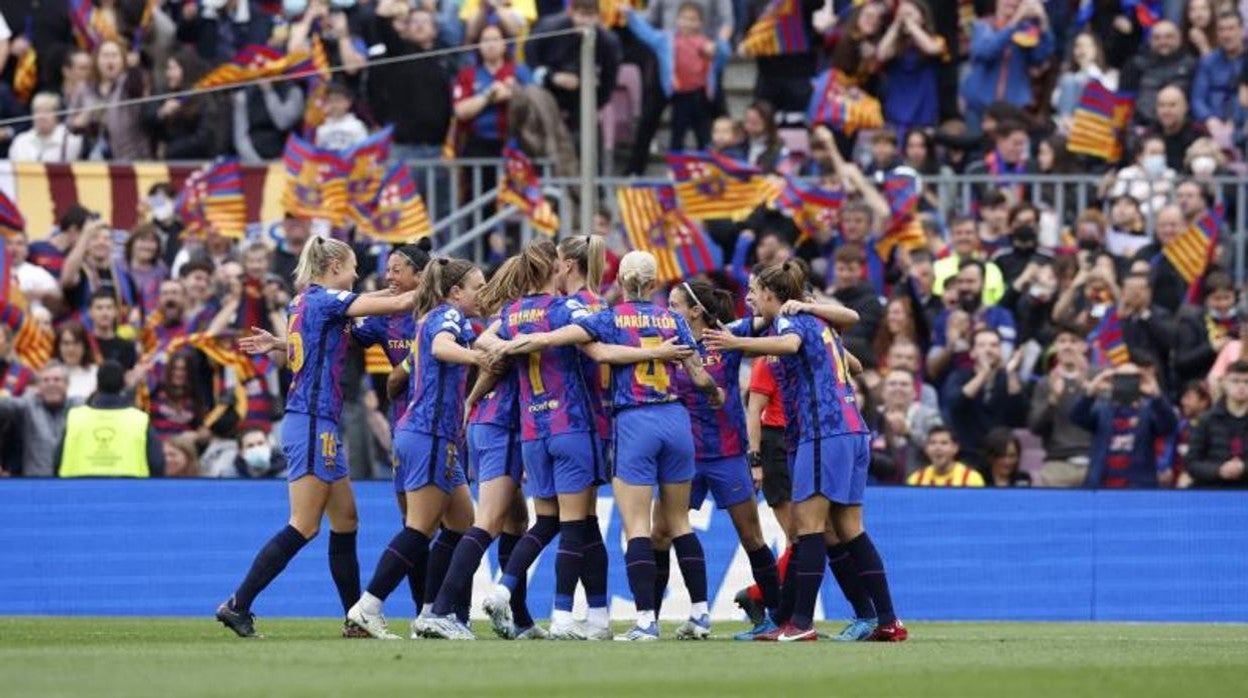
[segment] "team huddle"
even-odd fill
[[[751,315],[737,320],[732,295],[704,281],[677,284],[668,294],[666,307],[651,302],[659,284],[655,259],[646,252],[629,252],[620,262],[617,281],[624,298],[608,307],[598,295],[606,259],[603,238],[584,235],[530,243],[489,278],[469,261],[431,257],[416,244],[397,248],[387,261],[387,290],[355,294],[356,260],[348,244],[316,237],[300,256],[284,339],[259,330],[239,343],[249,353],[270,352],[293,372],[280,438],[289,464],[290,522],[263,546],[236,592],[217,609],[217,619],[243,638],[256,636],[251,604],[330,517],[329,564],[345,615],[343,635],[394,640],[383,614],[383,602],[406,579],[419,613],[410,628],[412,638],[475,639],[468,622],[474,573],[496,539],[501,578],[481,603],[496,634],[505,639],[657,641],[659,613],[674,552],[691,601],[690,617],[675,630],[678,640],[710,637],[705,557],[688,515],[710,495],[731,517],[757,583],[748,592],[753,626],[736,639],[785,642],[817,640],[813,619],[825,564],[830,567],[856,616],[836,640],[903,641],[908,634],[894,612],[882,561],[862,524],[862,504],[870,454],[868,429],[858,409],[850,375],[861,367],[844,349],[838,333],[859,319],[839,304],[809,303],[805,268],[795,261],[754,270],[747,299]],[[392,399],[394,484],[404,526],[387,545],[363,591],[356,551],[357,515],[338,429],[343,397],[338,386],[350,338],[366,346],[381,344],[394,367],[386,388]],[[627,577],[637,617],[629,631],[613,636],[608,622],[608,553],[595,512],[599,488],[610,485],[623,520]],[[745,356],[765,357],[787,415],[783,436],[759,446],[749,438],[738,375]],[[792,544],[779,563],[763,537],[756,503],[757,467],[765,459],[778,465],[792,507],[784,522]],[[557,535],[555,597],[548,630],[536,624],[525,601],[528,570]],[[572,617],[577,584],[582,585],[589,610],[584,620]],[[469,472],[480,488],[475,508],[467,486]],[[530,526],[525,494],[533,498],[535,519]]]

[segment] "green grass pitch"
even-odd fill
[[[1243,695],[1248,668],[1248,625],[1017,623],[913,623],[911,642],[895,645],[816,643],[781,645],[730,641],[740,624],[717,624],[712,641],[696,643],[519,643],[485,639],[488,624],[477,620],[478,642],[343,640],[334,621],[260,619],[258,626],[267,639],[240,641],[210,619],[0,617],[0,696],[319,696],[460,695],[617,696],[868,696],[1059,696],[1164,696]],[[400,618],[394,618],[395,629],[407,630]]]

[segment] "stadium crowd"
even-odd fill
[[[639,74],[643,100],[625,171],[643,174],[668,106],[672,150],[693,146],[737,158],[771,175],[800,175],[847,194],[845,204],[810,236],[788,216],[764,205],[743,221],[706,221],[706,231],[727,261],[710,277],[739,293],[751,265],[797,257],[809,263],[824,293],[856,311],[863,319],[845,335],[846,347],[861,360],[860,399],[874,433],[872,477],[881,484],[1087,487],[1244,487],[1248,416],[1248,292],[1234,282],[1237,196],[1225,178],[1243,174],[1248,88],[1243,3],[1209,0],[1047,0],[848,2],[737,0],[656,0],[635,9],[604,0],[285,0],[95,0],[84,31],[75,21],[80,1],[0,2],[0,119],[33,116],[0,129],[0,148],[12,162],[199,160],[230,153],[251,164],[280,158],[287,135],[302,129],[310,97],[299,80],[129,104],[130,98],[180,92],[252,44],[296,52],[318,35],[337,74],[319,103],[325,115],[311,134],[318,146],[343,149],[392,124],[394,159],[432,161],[449,145],[458,156],[498,158],[508,138],[538,123],[568,143],[579,127],[579,36],[569,33],[524,41],[525,37],[597,24],[598,106],[606,108],[622,73]],[[16,328],[0,324],[0,453],[7,476],[56,475],[69,407],[90,400],[129,405],[133,394],[151,415],[150,473],[175,476],[276,478],[285,468],[270,439],[285,376],[263,364],[247,378],[218,359],[219,349],[176,339],[283,326],[295,261],[312,234],[311,221],[290,214],[274,240],[182,235],[171,184],[145,191],[140,225],[118,232],[81,205],[58,211],[55,230],[26,230],[16,208],[2,217],[13,284],[32,320],[54,336],[52,361],[35,367],[16,351]],[[344,379],[344,431],[354,477],[385,476],[389,467],[384,374],[371,373],[364,349],[355,346]],[[881,258],[874,245],[888,222],[877,182],[900,167],[928,176],[979,175],[969,204],[945,208],[928,181],[918,206],[926,244]],[[1082,93],[1092,79],[1135,100],[1117,160],[1074,154],[1067,147]],[[812,116],[825,83],[878,101],[883,124],[856,130]],[[727,113],[722,69],[730,55],[756,63],[755,101],[740,114]],[[1170,248],[1215,213],[1210,254],[1193,277]],[[760,50],[750,28],[788,11],[805,40]],[[365,288],[386,285],[385,248],[356,239]],[[369,61],[480,43],[478,50],[370,67]],[[449,196],[446,168],[433,166],[436,196]],[[1096,184],[1028,178],[1092,173]],[[620,243],[605,208],[596,231]],[[754,370],[748,390],[766,395],[767,379]]]

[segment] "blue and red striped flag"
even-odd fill
[[[1094,77],[1087,83],[1073,113],[1067,147],[1070,152],[1089,155],[1111,162],[1119,161],[1122,156],[1122,145],[1134,108],[1134,96],[1126,93],[1115,93]]]
[[[813,89],[807,111],[807,123],[812,126],[821,123],[848,136],[852,136],[859,130],[875,129],[884,126],[881,102],[874,97],[851,85],[844,84],[837,69],[829,69],[819,74],[813,82]]]
[[[75,40],[79,47],[89,52],[93,52],[104,40],[116,40],[120,39],[115,26],[95,6],[93,0],[68,0],[67,7],[72,32]]]
[[[909,167],[897,167],[882,176],[881,193],[888,202],[891,216],[882,236],[875,243],[877,253],[881,260],[889,260],[895,248],[899,246],[905,249],[919,249],[926,246],[926,236],[917,215],[917,210],[921,194],[921,182],[918,173]]]
[[[1212,213],[1208,213],[1163,247],[1162,253],[1188,285],[1187,302],[1198,303],[1201,280],[1212,260],[1217,244],[1220,224],[1217,217]]]
[[[347,189],[349,200],[353,206],[371,206],[382,186],[383,177],[389,175],[385,168],[385,163],[389,160],[393,137],[393,126],[386,127],[342,153],[342,159],[351,166],[347,178]]]
[[[236,158],[219,158],[205,168],[202,179],[203,183],[202,212],[204,218],[218,234],[235,239],[243,239],[246,227],[246,211],[241,164]]]
[[[7,238],[11,232],[20,232],[25,230],[25,220],[20,211],[11,199],[4,193],[0,191],[0,238]]]
[[[775,208],[789,216],[799,231],[799,238],[796,244],[800,244],[808,239],[818,239],[823,234],[835,231],[839,225],[839,213],[844,204],[846,196],[844,190],[829,190],[793,177],[787,177],[785,187],[775,201]]]
[[[257,45],[246,45],[227,63],[220,65],[196,82],[194,87],[198,89],[243,83],[265,78],[286,77],[317,77],[328,80],[328,61],[318,62],[315,52],[319,37],[314,37],[313,50],[297,51],[288,54],[267,46]]]
[[[1110,366],[1118,366],[1129,362],[1130,358],[1129,351],[1124,338],[1122,325],[1116,307],[1110,307],[1091,334],[1092,346],[1093,365],[1099,368]]]
[[[810,49],[810,39],[806,30],[801,0],[773,0],[749,29],[745,38],[741,41],[740,50],[744,55],[754,57],[783,55],[803,53]]]
[[[283,155],[287,179],[282,198],[282,204],[288,214],[305,217],[329,219],[334,225],[342,225],[348,214],[349,204],[347,190],[347,176],[351,167],[336,152],[317,147],[292,133],[288,138]]]
[[[716,219],[742,220],[760,205],[772,200],[779,194],[779,189],[768,181],[759,169],[717,153],[696,153],[678,152],[668,154],[666,158],[674,180],[674,188],[681,207],[690,218],[701,221]]]
[[[659,281],[663,283],[676,282],[717,268],[722,260],[717,258],[713,246],[709,244],[700,225],[684,212],[677,202],[676,192],[671,184],[622,187],[617,190],[617,199],[623,223],[631,248],[651,252],[657,261]]]
[[[7,301],[0,305],[0,324],[6,325],[11,331],[12,349],[20,362],[31,369],[38,370],[53,356],[53,338],[51,333],[43,331],[30,315],[15,303]]]
[[[362,233],[377,240],[393,244],[406,244],[432,234],[432,226],[422,199],[411,178],[409,169],[403,162],[393,165],[382,179],[374,200],[365,205],[352,202],[352,217]]]
[[[502,204],[514,206],[522,212],[536,229],[547,234],[553,234],[559,229],[559,220],[551,205],[542,192],[540,180],[535,167],[527,155],[512,142],[504,148],[505,176],[499,187],[498,200]]]

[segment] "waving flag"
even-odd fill
[[[1117,366],[1127,363],[1130,359],[1129,351],[1124,340],[1122,325],[1116,307],[1110,307],[1091,334],[1093,363],[1096,367]]]
[[[374,200],[366,206],[352,202],[352,217],[363,234],[378,240],[393,244],[405,244],[432,234],[432,226],[422,199],[411,178],[407,165],[400,163],[393,166],[382,179]]]
[[[33,15],[27,18],[23,36],[27,42],[28,49],[16,58],[13,79],[13,90],[16,97],[23,103],[28,103],[33,96],[38,83],[38,61],[37,52],[33,39]]]
[[[202,180],[203,184],[202,207],[203,218],[221,235],[235,239],[242,239],[246,228],[246,208],[243,190],[242,170],[239,161],[233,158],[219,158],[205,168]]]
[[[678,206],[674,187],[665,184],[622,187],[617,190],[617,200],[629,241],[633,249],[647,251],[654,255],[657,262],[659,280],[664,283],[675,282],[717,268],[722,260],[716,259],[701,227]]]
[[[1189,301],[1195,302],[1199,293],[1200,282],[1210,263],[1217,244],[1219,223],[1216,217],[1211,213],[1207,214],[1163,247],[1162,253],[1189,286],[1187,297]]]
[[[828,69],[815,78],[811,98],[807,112],[807,121],[811,126],[821,123],[827,125],[834,130],[852,137],[858,130],[881,128],[884,124],[881,104],[879,100],[854,87],[843,85],[836,70]]]
[[[789,176],[786,180],[786,186],[775,202],[775,208],[791,217],[799,232],[798,245],[808,239],[817,238],[822,233],[837,229],[839,222],[839,213],[845,201],[845,190],[828,190]]]
[[[306,138],[312,138],[315,129],[324,123],[325,119],[324,107],[331,75],[329,63],[320,34],[315,34],[310,39],[311,51],[308,59],[299,69],[309,75],[307,94],[302,126],[302,132]]]
[[[1087,84],[1073,113],[1067,147],[1070,152],[1090,155],[1111,162],[1119,161],[1122,156],[1122,144],[1134,107],[1134,96],[1116,93],[1104,86],[1099,80],[1091,79]]]
[[[25,230],[25,220],[23,216],[11,199],[4,193],[0,191],[0,237],[8,238],[10,231],[20,232]]]
[[[740,44],[740,50],[744,55],[753,57],[770,56],[804,53],[810,49],[810,40],[806,30],[801,0],[773,0],[748,30],[747,34]]]
[[[780,193],[758,169],[717,153],[672,153],[667,155],[667,163],[671,169],[676,194],[682,208],[689,217],[698,220],[724,219],[743,220],[757,207],[775,198]]]
[[[93,52],[104,40],[117,40],[121,38],[112,22],[101,12],[96,8],[92,0],[68,0],[67,5],[72,33],[79,47],[89,52]]]
[[[314,218],[326,218],[338,226],[343,223],[348,213],[347,177],[350,168],[336,152],[316,147],[292,133],[288,138],[283,155],[283,161],[288,179],[281,200],[288,214]]]
[[[13,302],[0,303],[0,324],[6,325],[11,332],[13,351],[21,363],[34,370],[41,368],[52,356],[53,350],[53,336],[41,329],[30,315]]]
[[[1036,47],[1039,43],[1042,34],[1040,26],[1035,20],[1025,20],[1018,25],[1018,29],[1011,34],[1011,41],[1021,48],[1027,49]]]
[[[350,168],[347,179],[347,189],[349,200],[353,205],[368,206],[375,200],[382,185],[383,176],[387,174],[384,164],[389,160],[393,136],[393,126],[388,126],[353,147],[342,153],[342,159],[349,164]]]
[[[285,77],[321,77],[328,78],[328,62],[324,63],[324,76],[320,75],[323,67],[317,64],[313,51],[298,51],[287,54],[267,46],[249,45],[239,51],[230,62],[217,67],[195,83],[194,87],[198,89],[237,84],[268,78]],[[313,47],[318,44],[314,40]]]
[[[920,200],[921,184],[918,173],[909,167],[897,167],[882,176],[881,192],[888,202],[891,214],[890,221],[883,234],[875,243],[877,253],[881,260],[888,260],[897,246],[906,249],[918,249],[926,246],[926,236],[917,215],[917,208]]]
[[[511,143],[503,151],[506,171],[504,179],[500,184],[498,199],[500,203],[515,206],[527,217],[535,228],[548,234],[552,234],[559,229],[559,220],[553,209],[542,193],[540,181],[534,166],[526,154]]]

